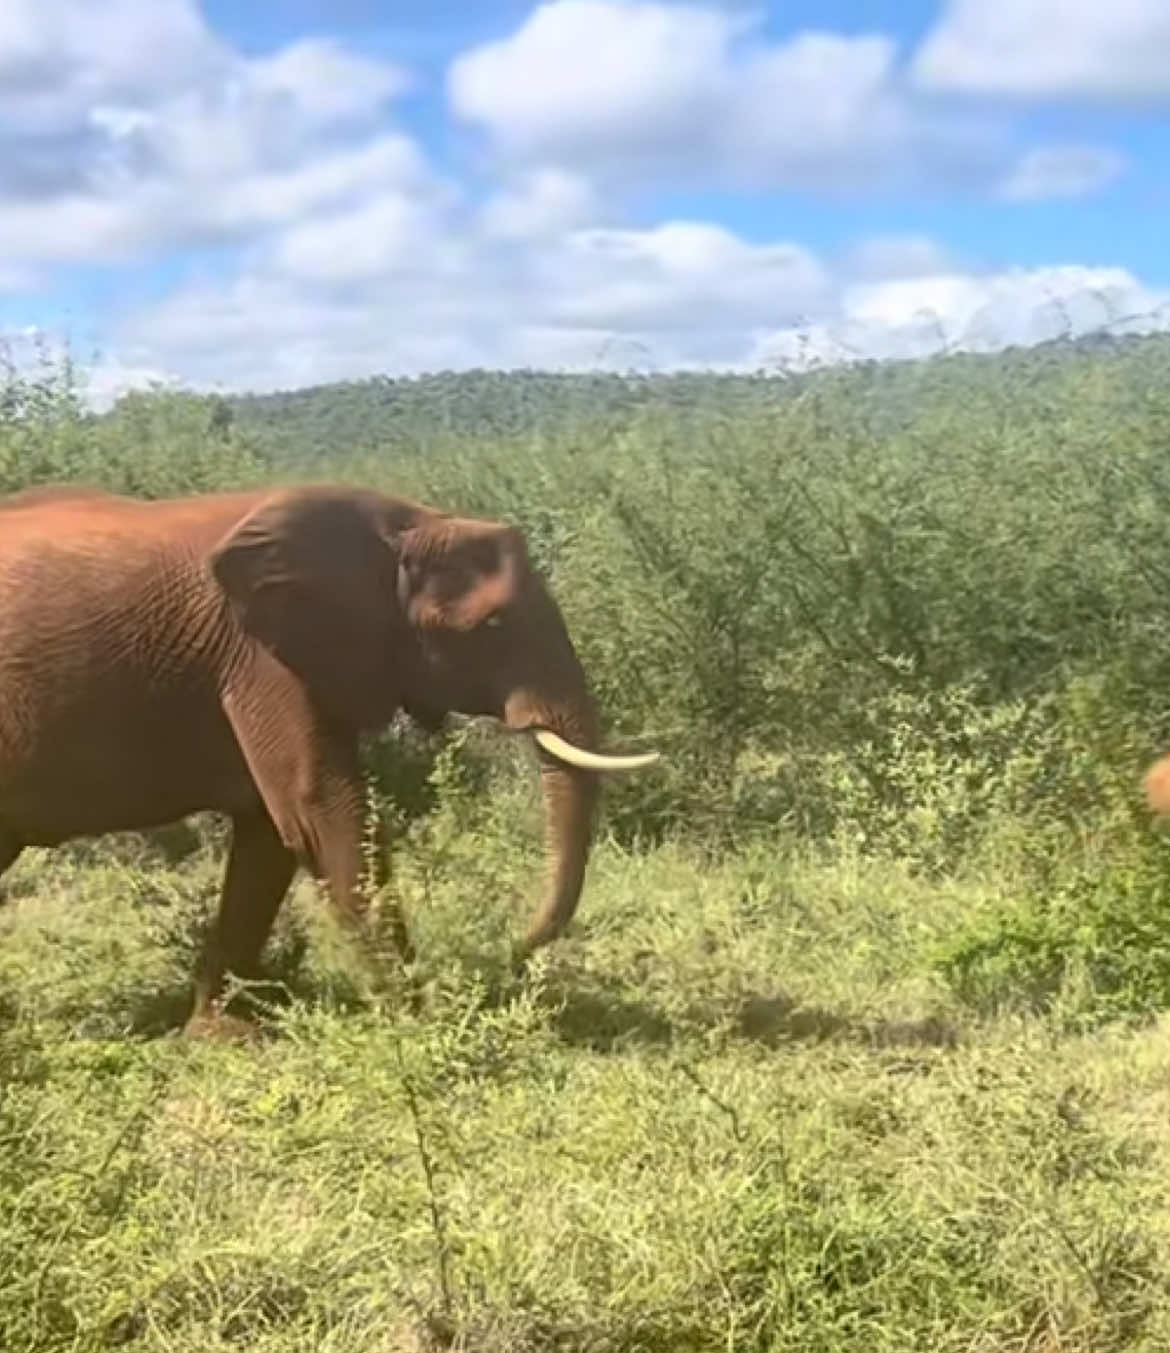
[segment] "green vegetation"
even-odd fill
[[[1145,819],[1137,781],[1169,740],[1170,342],[1159,337],[769,378],[447,375],[236,399],[150,392],[93,417],[68,366],[0,376],[0,488],[69,477],[150,494],[329,475],[388,486],[461,511],[505,515],[522,525],[555,587],[605,710],[609,745],[661,745],[666,765],[608,786],[602,838],[574,932],[518,984],[507,975],[507,940],[539,888],[539,807],[525,750],[462,725],[435,739],[398,727],[371,749],[373,784],[396,825],[395,881],[420,949],[417,1001],[391,966],[375,978],[348,952],[307,883],[281,918],[267,982],[249,995],[269,1036],[254,1046],[186,1045],[172,1036],[219,876],[219,824],[30,854],[7,876],[0,920],[0,1347],[11,1349],[485,1350],[1104,1353],[1170,1344],[1170,1104],[1165,1071],[1170,1000],[1170,842]]]

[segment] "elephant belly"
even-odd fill
[[[54,845],[73,837],[160,826],[201,810],[216,809],[231,813],[246,811],[259,799],[230,727],[216,701],[203,701],[170,710],[145,703],[124,717],[111,717],[108,708],[87,719],[77,710],[38,726],[35,738],[5,739],[0,729],[0,824],[26,845]]]

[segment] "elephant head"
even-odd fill
[[[531,565],[521,533],[508,525],[448,516],[407,501],[364,490],[313,486],[277,492],[256,506],[211,553],[211,570],[232,601],[243,628],[299,676],[325,721],[352,732],[382,728],[400,707],[432,729],[450,712],[492,716],[512,730],[531,734],[538,744],[552,869],[549,893],[521,947],[521,956],[558,935],[575,912],[589,851],[599,771],[634,769],[656,760],[656,754],[615,758],[599,754],[597,710],[558,607]]]

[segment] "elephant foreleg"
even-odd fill
[[[189,1033],[217,1020],[217,1004],[227,972],[246,978],[255,975],[266,940],[296,868],[296,855],[284,845],[269,816],[262,810],[252,815],[234,818],[232,843],[218,913],[206,942],[197,979],[192,1012],[186,1027]]]
[[[363,848],[366,837],[364,812],[347,804],[332,812],[318,812],[315,858],[311,867],[316,877],[327,885],[329,896],[343,928],[361,943],[369,943],[369,911],[371,896],[382,891],[389,879],[389,845],[385,824],[379,814],[370,833],[371,859],[367,862]],[[391,896],[380,902],[391,941],[401,961],[407,965],[414,963],[415,953],[400,904]]]
[[[371,946],[371,901],[384,890],[389,878],[387,830],[380,814],[368,820],[356,748],[332,744],[318,760],[313,779],[314,791],[295,813],[302,830],[302,855],[307,869],[326,891],[334,913],[343,930],[363,949]],[[381,916],[397,955],[404,964],[411,965],[415,956],[401,908],[394,897],[379,897]]]
[[[356,738],[324,727],[299,682],[261,649],[253,654],[247,677],[224,693],[224,707],[260,794],[281,840],[326,888],[337,916],[347,931],[367,941],[370,890],[364,886],[365,797]],[[400,908],[391,900],[386,908],[391,938],[403,962],[410,963],[414,956]],[[374,834],[371,887],[378,891],[386,881],[388,870],[384,829],[379,821]]]

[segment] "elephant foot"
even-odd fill
[[[510,975],[515,981],[524,977],[529,970],[534,950],[526,942],[516,941],[510,946],[508,967]]]

